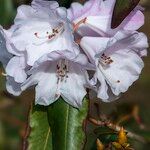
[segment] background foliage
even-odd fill
[[[113,122],[122,125],[127,129],[140,135],[144,137],[149,141],[150,141],[150,98],[150,58],[149,57],[145,58],[145,64],[146,64],[141,77],[129,90],[129,91],[122,96],[119,101],[109,104],[100,102],[99,100],[95,100],[90,112],[91,116],[97,114],[97,120],[101,116],[109,119]],[[25,92],[19,97],[14,97],[6,92],[5,87],[5,79],[1,74],[0,79],[0,149],[3,150],[7,149],[8,150],[13,150],[20,149],[25,141],[26,143],[26,137],[27,119],[28,121],[27,115],[29,112],[29,108],[31,104],[34,100],[34,93],[31,89]],[[21,4],[30,3],[30,0],[0,0],[0,24],[8,28],[13,23],[13,19],[16,13],[17,6]],[[146,8],[145,12],[146,18],[146,22],[144,26],[139,30],[146,33],[150,38],[150,27],[149,29],[150,21],[150,1],[146,0],[141,1],[142,5]],[[144,144],[135,140],[131,140],[132,146],[137,150],[145,150],[150,146],[148,143]],[[95,137],[100,137],[100,130],[96,128],[93,133],[93,127],[88,127],[88,135],[91,139],[95,145]],[[65,0],[62,0],[63,4],[68,5]],[[1,66],[0,71],[1,72],[3,71]]]

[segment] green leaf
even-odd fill
[[[118,133],[113,130],[109,128],[104,126],[105,127],[99,127],[94,130],[94,132],[98,137],[101,141],[102,143],[106,143],[107,144],[111,142],[113,142],[117,140],[117,136],[119,136],[116,134]]]
[[[84,120],[86,119],[88,110],[88,101],[85,99],[81,108],[79,109],[75,108],[68,104],[61,98],[60,99],[56,101],[56,102],[49,106],[48,110],[48,114],[49,122],[51,127],[52,133],[52,138],[53,150],[79,150],[83,148],[86,138],[84,130]]]
[[[113,14],[111,27],[114,28],[118,27],[125,18],[129,15],[132,10],[136,7],[140,0],[116,0],[116,4],[115,5]]]
[[[117,139],[117,134],[113,133],[109,134],[103,134],[99,136],[99,138],[103,143],[108,144],[111,142],[115,142]]]
[[[70,4],[74,1],[72,0],[61,0],[59,1],[58,1],[61,7],[62,6],[68,8],[70,7]]]
[[[34,105],[32,111],[31,109],[30,118],[30,122],[31,132],[29,138],[29,145],[28,149],[31,150],[52,150],[52,142],[51,138],[52,136],[50,127],[48,122],[47,113],[47,107],[41,106],[36,105],[35,107]]]
[[[0,24],[4,26],[5,26],[12,22],[13,19],[15,14],[15,11],[12,0],[0,0]]]
[[[108,144],[109,143],[117,140],[117,136],[116,132],[115,132],[107,127],[100,127],[96,126],[89,122],[88,125],[87,129],[88,129],[86,134],[87,136],[87,140],[85,146],[85,150],[96,150],[96,142],[97,138],[101,140],[100,141],[104,144]]]

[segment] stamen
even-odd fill
[[[4,75],[6,78],[7,74],[3,72],[1,73],[3,77]]]
[[[74,31],[77,31],[79,27],[81,24],[85,24],[87,18],[85,18],[81,20],[77,23],[72,25],[74,26],[73,27]]]
[[[103,65],[104,66],[111,65],[109,64],[113,63],[113,59],[112,61],[111,57],[108,57],[103,53],[100,58],[99,61],[99,63]]]
[[[117,83],[120,83],[120,80],[117,80]]]
[[[111,59],[112,58],[107,56],[103,53],[99,59],[98,67],[101,69],[101,68],[106,67],[106,70],[108,66],[112,63],[113,63],[113,60]],[[106,74],[101,70],[103,74],[107,80],[108,81],[112,82],[113,83],[117,83],[118,84],[122,82],[119,80],[114,80],[113,78],[109,77],[110,76]]]
[[[81,40],[82,39],[77,39],[75,42],[78,44],[80,44]]]
[[[68,61],[69,60],[62,59],[60,61],[59,59],[57,66],[56,66],[57,80],[57,87],[56,96],[60,95],[60,87],[62,82],[65,81],[65,83],[68,77],[69,68]]]
[[[53,29],[52,28],[52,33],[47,32],[49,31],[46,32],[46,36],[40,36],[38,32],[34,33],[35,36],[39,39],[46,39],[50,40],[54,39],[54,38],[59,36],[64,30],[64,25],[65,24],[61,23],[57,26],[59,27],[57,27]]]

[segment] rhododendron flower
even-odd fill
[[[37,104],[44,105],[48,105],[52,103],[58,99],[61,96],[66,102],[75,107],[80,107],[83,99],[86,94],[86,91],[85,86],[87,83],[88,75],[86,69],[87,63],[88,65],[88,60],[86,56],[82,54],[80,54],[73,60],[70,59],[70,55],[68,58],[67,52],[56,52],[56,51],[51,53],[44,56],[38,60],[33,68],[29,71],[30,77],[24,82],[22,86],[22,90],[24,90],[30,86],[35,85],[36,85],[36,96],[35,103]]]
[[[126,31],[118,31],[112,38],[94,37],[83,37],[81,40],[80,45],[85,52],[89,57],[91,61],[96,67],[96,71],[94,76],[92,80],[90,81],[92,85],[97,87],[98,97],[102,99],[104,101],[108,101],[112,100],[112,94],[118,97],[120,93],[125,92],[126,92],[129,87],[130,86],[131,86],[134,81],[138,79],[142,69],[144,66],[144,64],[140,56],[145,56],[147,53],[146,49],[148,46],[147,40],[146,36],[142,33],[135,32],[135,31],[131,33]]]
[[[144,64],[141,58],[142,56],[146,56],[148,44],[146,36],[142,33],[138,33],[136,30],[142,26],[144,22],[144,17],[140,6],[137,6],[116,29],[111,29],[111,22],[115,0],[90,0],[83,5],[76,3],[72,3],[71,7],[67,10],[63,7],[59,7],[58,3],[54,1],[33,0],[31,6],[23,5],[18,8],[17,15],[14,21],[14,23],[8,31],[0,27],[0,37],[2,42],[0,46],[0,59],[5,69],[7,82],[6,87],[9,92],[15,95],[20,95],[20,93],[29,87],[35,85],[36,87],[36,94],[35,104],[48,105],[54,102],[61,96],[66,102],[75,107],[80,107],[83,99],[86,94],[86,87],[93,89],[98,93],[98,97],[105,101],[116,99],[120,93],[125,92],[134,81],[138,79]]]
[[[139,29],[144,23],[144,16],[142,12],[141,11],[142,8],[138,6],[131,12],[121,24],[120,26],[115,29],[111,29],[111,23],[114,5],[116,1],[117,0],[104,0],[106,1],[100,0],[89,0],[83,5],[77,2],[72,3],[71,7],[68,10],[68,17],[78,28],[77,32],[81,35],[83,36],[88,35],[93,36],[91,35],[96,35],[96,33],[97,33],[102,36],[109,36],[113,35],[118,31],[123,29],[125,30],[129,30],[133,31]]]
[[[34,64],[38,59],[47,53],[54,51],[69,51],[73,55],[69,55],[72,59],[80,53],[78,45],[74,42],[74,38],[72,32],[72,27],[70,23],[67,18],[66,13],[67,12],[65,8],[60,8],[57,2],[51,1],[34,0],[31,5],[32,6],[23,5],[18,8],[17,15],[15,19],[14,24],[9,30],[4,30],[1,26],[1,33],[5,39],[2,41],[7,44],[5,44],[6,49],[5,52],[10,53],[11,56],[7,64],[5,69],[7,76],[7,82],[6,87],[9,92],[15,95],[19,95],[21,92],[20,85],[26,80],[28,75],[26,73]]]

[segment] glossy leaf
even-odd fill
[[[140,0],[116,0],[116,3],[114,9],[112,18],[112,22],[111,27],[114,28],[118,27],[121,23],[130,13],[138,4]]]
[[[79,109],[77,109],[71,106],[65,102],[64,101],[61,97],[60,99],[56,101],[56,102],[49,106],[48,111],[48,115],[49,121],[52,131],[52,138],[53,150],[79,150],[83,148],[84,147],[84,143],[86,139],[85,133],[84,130],[84,122],[87,116],[88,106],[88,101],[85,99],[83,103],[83,106]]]
[[[56,0],[59,2],[60,6],[62,6],[68,8],[70,7],[70,4],[74,1],[72,0]]]
[[[33,106],[33,109],[31,110],[30,117],[30,122],[31,132],[29,138],[29,145],[28,149],[31,150],[52,150],[52,145],[51,136],[52,136],[50,127],[48,122],[47,113],[47,107],[41,106],[36,105],[38,106]]]
[[[11,21],[12,21],[15,14],[15,11],[12,0],[0,0],[0,24],[4,26],[5,26],[11,23]]]

